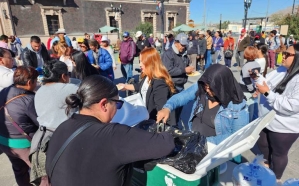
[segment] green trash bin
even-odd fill
[[[208,172],[204,177],[197,179],[195,177],[195,180],[191,179],[195,176],[188,175],[181,172],[180,173],[181,177],[177,175],[175,175],[167,171],[164,167],[167,167],[167,165],[157,165],[153,170],[149,171],[143,171],[138,169],[134,169],[132,181],[132,186],[218,186],[219,182],[219,172],[218,167],[215,168],[209,171]]]
[[[222,164],[250,149],[254,146],[259,137],[260,132],[271,122],[272,122],[275,116],[275,111],[268,112],[268,114],[253,121],[226,139],[216,146],[212,144],[208,143],[208,150],[209,152],[205,158],[197,165],[195,174],[186,174],[170,166],[160,164],[156,165],[154,169],[150,171],[145,172],[138,169],[134,169],[132,180],[132,186],[216,186],[220,183],[219,176],[219,170],[218,166]]]

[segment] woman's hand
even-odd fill
[[[256,84],[258,91],[262,94],[263,94],[270,91],[269,87],[268,86],[264,80],[263,84],[264,85]]]
[[[167,123],[166,122],[168,119],[170,114],[170,110],[168,108],[164,108],[158,112],[157,115],[156,123],[161,123],[159,122],[163,121],[163,123]]]
[[[101,66],[93,64],[92,66],[96,68],[97,69],[101,68],[99,67]]]
[[[126,85],[122,83],[120,83],[116,85],[118,89],[118,90],[123,91],[127,90],[126,89]]]
[[[257,92],[256,90],[252,95],[253,98],[257,98],[259,94],[258,90]]]

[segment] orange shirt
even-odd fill
[[[224,50],[225,50],[229,49],[229,46],[231,46],[230,49],[232,50],[234,50],[234,38],[230,37],[226,38],[226,39],[224,43]]]

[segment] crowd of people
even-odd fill
[[[140,30],[132,38],[129,32],[123,32],[119,52],[120,68],[124,81],[116,86],[114,72],[117,67],[113,49],[107,36],[91,36],[86,33],[83,38],[69,38],[64,29],[58,29],[55,36],[50,36],[46,47],[38,36],[32,36],[28,45],[23,48],[20,39],[15,36],[0,36],[0,150],[6,154],[12,164],[17,184],[21,186],[36,185],[78,185],[130,185],[132,174],[132,163],[137,161],[161,158],[171,153],[174,148],[174,139],[167,133],[151,133],[111,122],[117,110],[122,108],[124,101],[119,98],[119,91],[129,90],[139,93],[149,114],[150,119],[178,127],[183,106],[194,101],[186,129],[200,132],[211,143],[218,144],[252,121],[272,110],[276,111],[275,119],[263,130],[257,144],[267,161],[265,165],[271,168],[280,182],[288,161],[287,155],[290,148],[299,136],[299,127],[295,126],[299,116],[299,82],[299,46],[291,35],[288,39],[284,39],[273,29],[267,38],[264,33],[253,34],[242,29],[239,37],[235,42],[231,32],[225,33],[225,39],[221,31],[196,31],[188,33],[170,34],[163,37],[164,41],[150,34],[148,39]],[[141,70],[140,81],[132,81],[134,58],[138,58]],[[185,90],[188,77],[198,70],[201,75],[197,82]],[[236,79],[231,70],[233,55],[240,69],[240,80]],[[70,136],[75,138],[65,147]],[[281,66],[277,61],[281,54],[282,58]],[[241,161],[239,156],[234,159]],[[9,47],[7,39],[11,40]],[[223,59],[224,65],[220,64]],[[274,69],[267,73],[270,68]],[[62,145],[65,149],[61,150]]]

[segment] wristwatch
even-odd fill
[[[269,94],[269,92],[266,92],[263,94],[266,98]]]

